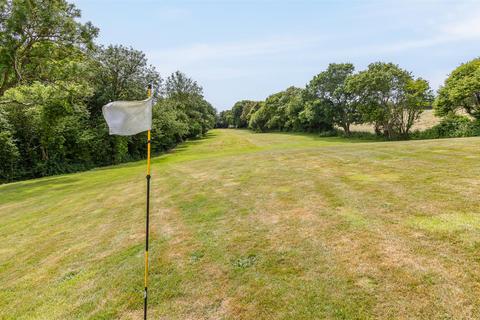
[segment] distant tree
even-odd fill
[[[288,101],[288,95],[285,90],[277,93],[270,95],[265,101],[262,107],[266,117],[267,122],[265,123],[266,129],[271,130],[283,130],[285,126],[286,120],[286,104]]]
[[[18,148],[15,143],[13,135],[13,128],[8,121],[2,110],[0,108],[0,176],[0,183],[6,182],[14,178],[18,174],[17,169],[17,162],[20,155]]]
[[[331,117],[328,113],[326,106],[313,96],[308,94],[306,90],[294,87],[290,87],[285,90],[271,95],[262,103],[257,103],[251,107],[249,123],[249,128],[261,132],[272,130],[277,130],[288,131],[292,130],[299,131],[307,131],[316,132],[330,130],[333,128]]]
[[[308,95],[304,98],[305,104],[304,108],[299,114],[299,121],[302,125],[302,131],[313,132],[322,132],[331,130],[334,128],[331,114],[329,108],[327,108],[325,104],[316,99],[311,99]]]
[[[179,112],[184,113],[187,118],[188,130],[187,137],[199,137],[215,126],[216,111],[211,104],[206,101],[203,97],[203,91],[202,87],[198,85],[196,81],[190,78],[183,73],[177,71],[169,76],[165,83],[165,91],[164,93],[166,101],[174,107]]]
[[[0,2],[0,97],[8,89],[21,84],[28,84],[34,81],[45,81],[50,82],[56,78],[52,74],[60,63],[69,61],[72,55],[78,54],[78,50],[93,48],[93,40],[99,31],[88,22],[84,24],[77,21],[80,16],[80,12],[74,5],[62,0],[51,1],[33,0],[5,0]]]
[[[189,99],[193,95],[203,96],[203,90],[201,86],[194,80],[190,78],[180,71],[176,71],[170,75],[167,79],[165,83],[165,97],[168,98],[185,99]]]
[[[261,102],[257,111],[252,114],[250,118],[249,124],[249,128],[250,128],[255,131],[259,132],[263,132],[267,131],[268,127],[267,128],[267,123],[269,119],[269,115],[264,102]]]
[[[292,86],[283,91],[268,97],[265,102],[265,107],[267,108],[269,115],[269,120],[267,123],[267,127],[272,130],[282,130],[287,131],[292,129],[297,126],[300,110],[303,110],[303,90]]]
[[[419,117],[422,112],[431,102],[432,98],[432,94],[428,84],[424,79],[414,79],[410,73],[391,63],[376,62],[369,65],[368,69],[350,77],[347,80],[347,90],[357,95],[359,105],[359,109],[363,121],[374,124],[375,130],[378,134],[382,133],[389,138],[397,136],[406,136],[414,123]]]
[[[248,114],[254,104],[254,102],[249,100],[242,100],[235,103],[231,110],[231,114],[233,122],[233,126],[237,128],[243,128],[247,127],[248,123]]]
[[[230,115],[232,114],[231,110],[224,110],[226,111],[221,111],[221,112],[217,114],[215,127],[218,128],[227,128],[231,125],[233,125],[233,117]]]
[[[360,115],[357,109],[356,98],[354,94],[346,89],[346,80],[354,73],[354,65],[349,63],[337,64],[334,63],[329,65],[326,71],[320,73],[313,78],[307,86],[306,90],[309,96],[313,98],[313,103],[317,105],[324,105],[331,117],[334,124],[342,128],[348,136],[350,133],[350,125],[360,120]]]
[[[159,74],[154,67],[149,65],[143,52],[130,48],[119,45],[111,45],[105,48],[98,47],[95,54],[95,64],[93,68],[93,80],[95,84],[95,93],[94,100],[90,105],[95,105],[97,109],[91,111],[97,113],[101,111],[101,107],[110,101],[119,100],[138,100],[146,98],[146,89],[149,84],[153,85],[154,89],[159,88],[161,84],[161,79]],[[158,95],[158,90],[154,90],[154,94]]]
[[[304,93],[304,89],[293,87],[291,87],[286,90],[286,94],[287,98],[285,104],[285,117],[286,117],[284,126],[286,131],[303,131],[305,124],[301,119],[300,115],[305,108]]]
[[[257,131],[276,130],[283,130],[285,131],[293,129],[293,127],[297,125],[298,114],[303,105],[302,98],[303,90],[295,87],[289,87],[286,90],[270,95],[262,104],[249,102],[248,109],[249,127]]]
[[[242,113],[240,117],[241,122],[243,126],[244,127],[248,127],[249,122],[252,115],[255,112],[260,108],[260,104],[258,101],[244,100],[243,108]]]
[[[405,98],[403,110],[396,114],[397,120],[396,125],[397,129],[403,137],[407,137],[409,134],[412,127],[426,107],[430,106],[434,98],[433,94],[427,81],[418,77],[417,79],[410,79],[405,86]]]
[[[152,147],[154,152],[160,152],[171,149],[177,144],[185,140],[185,138],[189,133],[188,117],[185,113],[178,110],[175,101],[168,99],[160,99],[154,107],[153,109],[152,130]]]
[[[477,119],[480,119],[480,58],[477,58],[469,62],[463,64],[454,70],[446,80],[444,86],[440,88],[434,107],[437,115],[444,116],[450,113],[455,113],[457,110],[462,109],[467,113]]]
[[[233,119],[233,126],[235,126],[237,128],[241,128],[243,123],[241,119],[241,117],[243,110],[244,106],[244,102],[242,101],[240,101],[235,103],[231,110],[231,114]]]

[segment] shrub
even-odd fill
[[[459,137],[480,136],[480,121],[476,120],[474,121],[467,117],[454,114],[449,114],[441,120],[439,124],[431,128],[421,132],[415,132],[411,138],[418,139],[427,139],[444,138]]]

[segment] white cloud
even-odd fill
[[[160,61],[164,64],[180,61],[182,65],[187,64],[197,63],[208,60],[217,60],[219,59],[226,60],[234,58],[239,58],[261,56],[284,53],[293,51],[318,44],[322,41],[322,37],[313,36],[309,37],[301,36],[275,36],[270,38],[251,41],[219,43],[203,43],[191,45],[191,46],[152,51],[147,53],[149,58],[153,60]]]
[[[377,23],[387,23],[391,20],[381,12],[375,12],[367,19],[352,22],[352,30],[345,29],[335,30],[326,25],[324,29],[319,29],[307,34],[276,34],[269,37],[235,41],[194,43],[190,45],[147,51],[147,58],[165,75],[179,69],[194,77],[201,83],[205,82],[211,94],[215,96],[219,105],[228,105],[238,91],[239,83],[249,95],[256,96],[267,90],[266,83],[303,83],[309,75],[319,71],[329,62],[340,61],[351,61],[358,65],[364,65],[376,59],[389,59],[393,55],[407,53],[407,60],[422,50],[445,52],[465,42],[480,40],[480,2],[461,6],[457,6],[444,15],[425,15],[425,11],[419,11],[409,5],[405,10],[405,19],[394,19],[383,29],[376,30]],[[449,68],[429,65],[418,67],[419,72],[432,82],[434,88],[441,84]],[[171,17],[184,14],[180,12],[170,12]]]
[[[476,14],[467,16],[456,14],[446,22],[431,23],[428,34],[416,39],[412,33],[412,39],[387,42],[382,39],[382,43],[374,43],[369,45],[345,48],[328,46],[329,36],[274,36],[270,38],[235,42],[213,43],[199,43],[188,46],[164,49],[147,52],[148,57],[162,69],[177,69],[182,67],[221,61],[233,61],[251,57],[272,56],[297,52],[318,57],[323,56],[359,56],[395,53],[416,49],[429,48],[441,45],[460,41],[480,39],[480,16]],[[309,54],[307,49],[312,49]]]
[[[442,27],[441,29],[445,37],[452,39],[460,39],[458,40],[469,39],[480,38],[480,5],[475,14],[465,17],[459,17],[454,21]]]
[[[430,30],[430,34],[422,38],[411,40],[402,40],[388,43],[376,44],[355,48],[355,50],[351,51],[356,56],[361,55],[380,54],[397,53],[410,50],[435,47],[441,45],[469,40],[476,40],[480,39],[480,16],[477,14],[474,15],[462,16],[459,15],[442,24],[437,24]],[[338,52],[344,54],[343,50]]]

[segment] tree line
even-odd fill
[[[443,117],[439,125],[422,133],[414,133],[415,137],[463,136],[480,134],[478,119],[480,118],[480,57],[460,66],[451,73],[435,97],[427,81],[421,78],[414,77],[412,73],[392,63],[377,62],[369,65],[366,70],[356,72],[353,63],[333,63],[313,78],[304,88],[290,87],[283,91],[271,95],[263,101],[244,100],[236,102],[230,110],[220,112],[217,116],[216,126],[220,128],[234,127],[239,128],[249,128],[258,132],[273,131],[325,132],[338,135],[337,128],[341,128],[341,134],[350,136],[352,124],[372,124],[376,135],[391,139],[405,139],[412,136],[412,128],[424,110],[433,106],[436,115]],[[458,115],[458,111],[468,114],[469,117]]]
[[[74,5],[62,0],[51,1],[33,0],[0,1],[0,182],[4,182],[76,171],[144,158],[146,153],[146,133],[128,137],[110,136],[100,108],[110,101],[146,99],[146,87],[153,83],[155,104],[153,110],[152,135],[152,152],[157,153],[165,151],[186,139],[202,136],[215,125],[216,110],[204,99],[202,87],[194,80],[178,71],[163,79],[155,68],[149,64],[144,54],[140,51],[120,45],[99,46],[94,42],[99,30],[90,23],[79,23],[80,12]]]

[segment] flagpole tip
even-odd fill
[[[147,94],[149,98],[152,96],[152,84],[150,84],[152,83],[148,84],[147,89]]]

